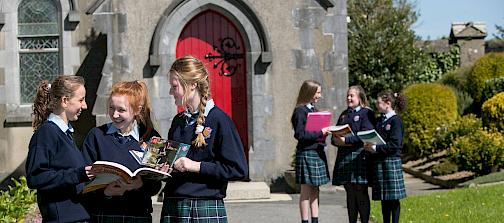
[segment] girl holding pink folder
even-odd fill
[[[318,223],[319,186],[329,182],[329,173],[327,167],[327,160],[324,150],[325,142],[320,140],[329,134],[328,127],[323,128],[318,131],[306,131],[306,125],[308,113],[317,111],[313,104],[317,102],[322,96],[321,90],[321,86],[318,82],[311,80],[307,80],[301,86],[294,111],[291,120],[292,125],[295,131],[294,136],[298,141],[296,149],[296,183],[301,185],[301,190],[299,204],[302,223],[308,223],[309,211],[311,208],[311,223]]]

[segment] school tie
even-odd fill
[[[132,139],[132,136],[131,135],[125,136],[124,136],[116,132],[116,135],[115,135],[118,140],[120,144],[124,144],[128,142]]]
[[[197,119],[199,113],[196,113],[192,114],[188,111],[190,110],[185,110],[183,114],[185,118],[186,124],[187,125],[191,125],[195,123]]]
[[[69,130],[71,129],[67,129],[65,133],[66,133],[66,134],[73,143],[73,132]]]

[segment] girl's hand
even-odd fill
[[[347,145],[345,143],[345,139],[344,137],[336,136],[333,135],[332,140],[333,144],[337,146],[343,146]]]
[[[93,171],[92,170],[92,166],[86,166],[85,169],[86,174],[88,178],[89,179],[95,178],[93,177],[95,176]]]
[[[329,127],[326,127],[321,130],[323,134],[324,137],[329,135],[331,132],[329,131]]]
[[[194,172],[198,173],[200,170],[200,164],[202,163],[194,161],[186,157],[182,157],[178,159],[177,159],[175,163],[174,164],[174,169],[181,172]]]
[[[365,141],[364,146],[363,148],[367,151],[370,152],[374,152],[372,153],[376,152],[374,148],[373,150],[373,147],[375,144],[367,142],[366,143]]]
[[[105,188],[104,193],[107,196],[122,196],[126,190],[124,187],[123,188],[121,184],[118,180],[111,183]]]

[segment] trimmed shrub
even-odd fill
[[[498,77],[500,78],[495,78],[485,81],[485,86],[482,92],[482,101],[486,101],[490,98],[501,92],[504,92],[504,77]]]
[[[485,102],[484,103],[482,107],[482,118],[484,126],[491,128],[496,128],[499,130],[504,130],[504,92],[496,95]]]
[[[469,109],[473,103],[474,100],[473,99],[470,95],[470,94],[462,90],[452,88],[452,89],[456,96],[457,102],[457,111],[459,115],[464,115]]]
[[[501,133],[494,131],[479,130],[471,134],[459,137],[455,140],[449,150],[449,154],[451,158],[459,167],[459,169],[464,170],[472,171],[480,175],[484,175],[491,172],[495,172],[504,166],[504,137]]]
[[[470,134],[482,128],[482,121],[473,114],[468,114],[470,115],[463,116],[456,119],[456,121],[448,125],[437,128],[435,137],[434,146],[440,149],[448,149],[456,138]]]
[[[504,76],[504,53],[490,53],[485,55],[476,61],[470,73],[467,78],[467,90],[471,95],[474,100],[479,104],[483,103],[482,96],[482,92],[485,86],[485,81],[487,80]]]
[[[22,222],[30,208],[31,205],[36,202],[36,194],[35,190],[29,189],[27,185],[26,179],[24,176],[19,178],[19,181],[13,179],[14,183],[14,187],[10,186],[8,191],[0,191],[0,222]]]
[[[458,166],[453,162],[447,159],[443,159],[441,162],[435,165],[434,166],[431,171],[431,175],[434,176],[440,176],[454,173],[458,171]]]
[[[465,66],[457,69],[453,71],[448,72],[444,74],[440,81],[442,84],[451,86],[457,89],[465,89],[466,87],[466,83],[467,77],[471,71],[471,67],[469,66]]]
[[[406,109],[402,115],[405,131],[405,152],[409,155],[416,157],[425,157],[439,150],[433,146],[434,136],[437,128],[452,123],[458,117],[457,110],[456,97],[451,88],[440,84],[426,83],[421,84],[415,84],[407,87],[402,93],[408,98],[408,104]]]

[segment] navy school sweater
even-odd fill
[[[362,131],[374,129],[374,126],[376,122],[375,114],[373,110],[366,108],[361,108],[357,111],[351,108],[349,108],[341,113],[338,119],[337,125],[342,125],[349,124],[354,134],[353,136],[349,136],[345,137],[345,144],[351,144],[353,148],[360,148],[363,146],[363,142],[359,138],[357,135],[357,132]]]
[[[37,190],[37,202],[44,222],[70,222],[81,221],[89,219],[89,215],[81,204],[81,198],[79,195],[83,188],[83,183],[88,180],[85,170],[85,162],[80,152],[75,145],[72,139],[65,133],[54,123],[50,121],[45,121],[33,135],[30,141],[28,154],[26,162],[26,166],[27,182],[29,187]]]
[[[326,143],[317,141],[317,139],[323,137],[322,131],[306,131],[305,128],[307,120],[307,116],[309,112],[317,111],[315,109],[311,110],[306,106],[300,106],[295,108],[293,114],[291,118],[291,122],[294,130],[294,137],[298,142],[296,148],[298,150],[310,150],[323,149]]]
[[[221,199],[226,196],[227,185],[229,180],[240,180],[248,177],[248,167],[241,141],[233,121],[219,108],[215,106],[209,112],[204,124],[206,135],[205,140],[208,145],[198,148],[192,145],[187,155],[190,160],[201,162],[199,173],[183,172],[173,172],[171,178],[166,179],[166,185],[164,189],[165,197],[180,198],[190,198]],[[189,125],[186,124],[185,116],[179,113],[174,118],[168,134],[168,139],[188,144],[192,143],[196,136],[195,131],[196,123]]]
[[[151,196],[155,195],[161,187],[161,182],[157,181],[143,180],[143,186],[136,190],[126,191],[123,196],[117,196],[109,197],[105,196],[102,189],[84,194],[85,200],[84,204],[89,213],[95,215],[101,214],[112,215],[135,216],[149,216],[153,210]],[[114,134],[107,134],[108,124],[104,125],[91,129],[84,141],[83,148],[83,155],[87,165],[99,160],[119,163],[129,168],[132,172],[141,167],[141,166],[128,151],[133,150],[142,151],[138,142],[134,138],[122,145]],[[147,141],[153,136],[160,136],[157,131],[153,130],[142,140]],[[144,126],[139,125],[140,138],[145,134],[146,130]]]
[[[403,139],[404,131],[401,119],[396,115],[395,115],[382,122],[381,120],[377,123],[376,130],[387,144],[381,145],[376,145],[376,156],[381,157],[400,157],[403,144]]]

